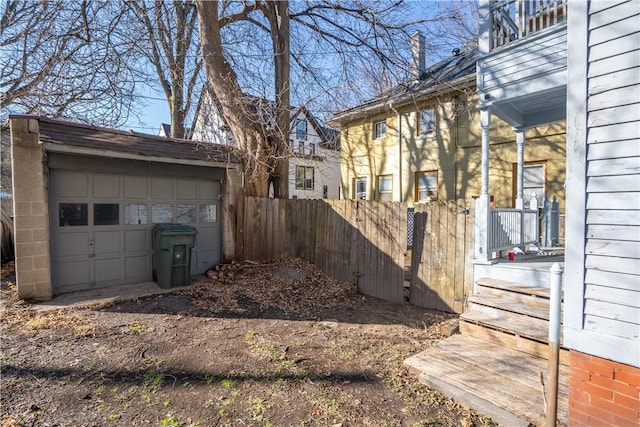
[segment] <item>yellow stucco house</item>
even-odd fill
[[[453,56],[426,69],[424,65],[424,55],[416,54],[422,51],[424,42],[418,34],[414,38],[414,78],[367,102],[336,114],[330,122],[341,130],[341,194],[343,198],[356,198],[385,201],[406,201],[410,204],[432,200],[449,200],[478,197],[481,186],[481,133],[476,86],[476,49],[465,52],[455,50]],[[512,208],[520,198],[526,209],[534,193],[541,203],[544,193],[550,198],[556,196],[560,204],[560,212],[564,213],[565,151],[566,141],[564,123],[543,126],[522,131],[523,137],[497,117],[491,124],[490,179],[492,183],[491,196],[495,207]],[[522,154],[522,194],[518,194],[517,181],[519,148]]]

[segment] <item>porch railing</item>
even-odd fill
[[[491,14],[491,49],[497,48],[539,32],[556,25],[566,22],[567,12],[567,0],[504,0],[492,2],[490,10]]]
[[[488,253],[498,252],[515,247],[523,249],[525,245],[532,244],[539,244],[539,227],[538,210],[522,209],[493,208],[489,210],[488,247]]]

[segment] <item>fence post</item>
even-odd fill
[[[563,267],[558,263],[554,263],[550,270],[550,302],[549,327],[548,372],[548,390],[547,427],[556,427],[557,411],[558,381],[560,339],[561,306],[562,294],[562,281]]]

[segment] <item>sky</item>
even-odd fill
[[[158,90],[153,90],[149,87],[142,96],[148,104],[139,111],[140,119],[132,116],[123,128],[133,130],[139,132],[158,135],[161,123],[170,123],[170,118],[169,109],[163,93],[158,86]],[[427,16],[433,9],[451,2],[444,2],[421,0],[413,0],[409,2],[415,12],[416,16]],[[431,58],[427,57],[427,66],[434,62],[440,58]],[[442,53],[445,55],[449,53],[449,48],[445,48],[446,52]],[[188,119],[186,125],[188,126],[191,124]],[[197,103],[196,99],[193,103]]]
[[[133,130],[137,132],[152,134],[157,135],[162,123],[170,124],[170,116],[168,104],[164,97],[164,93],[160,91],[154,92],[149,89],[143,96],[147,97],[146,101],[148,105],[142,108],[140,112],[140,120],[132,116],[124,127],[124,128]]]

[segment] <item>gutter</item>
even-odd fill
[[[201,160],[170,158],[158,156],[149,156],[112,150],[84,148],[72,146],[66,146],[48,142],[44,142],[43,145],[46,151],[50,152],[68,154],[77,154],[89,156],[108,157],[113,158],[173,164],[181,164],[195,166],[214,167],[228,169],[240,169],[240,165],[232,162],[225,162]]]
[[[433,98],[446,93],[450,93],[456,90],[460,91],[476,86],[476,72],[462,77],[456,80],[441,84],[436,89],[423,92],[417,92],[413,94],[408,94],[397,100],[395,102],[389,98],[376,100],[375,102],[366,103],[342,112],[331,118],[327,123],[339,126],[339,124],[345,122],[369,115],[398,109],[414,103]]]

